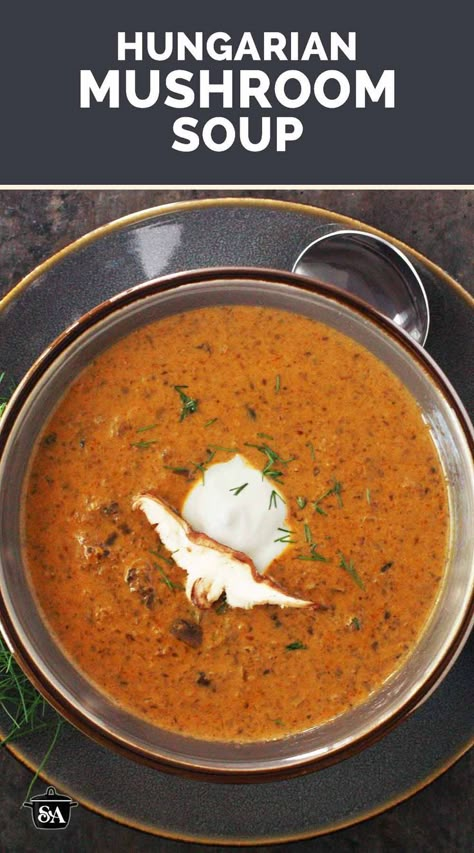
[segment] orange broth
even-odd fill
[[[414,400],[390,370],[365,349],[338,332],[310,319],[269,308],[235,306],[200,309],[161,320],[130,334],[94,360],[67,391],[35,447],[25,490],[24,549],[33,586],[46,622],[68,656],[85,675],[121,705],[163,728],[208,739],[248,741],[279,737],[318,725],[361,702],[399,668],[415,645],[432,610],[443,577],[448,535],[447,496],[442,468],[429,431]],[[268,461],[263,452],[244,443],[269,445],[286,463],[278,486],[287,504],[287,524],[296,541],[266,570],[289,594],[317,601],[324,609],[313,611],[261,606],[248,610],[227,608],[223,600],[208,611],[195,610],[183,593],[185,575],[163,548],[143,514],[130,509],[134,495],[153,490],[180,511],[189,490],[205,471],[210,445],[237,449],[259,470]],[[194,648],[170,632],[179,618],[199,626],[200,644]],[[182,386],[198,407],[181,420],[182,402],[174,386]],[[207,465],[232,458],[226,450],[218,450]],[[317,554],[325,559],[298,559]]]

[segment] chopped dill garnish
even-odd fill
[[[280,375],[277,375],[275,381],[275,393],[277,393],[280,391],[281,385],[281,380]]]
[[[257,418],[257,414],[254,408],[247,404],[245,407],[248,415],[251,420],[255,421]]]
[[[348,562],[342,553],[343,552],[339,552],[340,557],[340,561],[339,566],[345,570],[352,578],[357,585],[363,590],[366,589],[363,582],[356,570],[352,558]]]
[[[296,499],[297,504],[300,509],[304,509],[307,503],[307,499],[301,496],[298,496]]]
[[[295,459],[297,457],[291,457],[285,460],[279,454],[266,444],[259,445],[245,442],[245,446],[252,447],[265,455],[267,459],[267,461],[262,471],[262,476],[266,476],[280,483],[283,472],[272,467],[277,462],[281,465],[286,465]]]
[[[285,725],[281,718],[277,718],[272,720],[272,722],[276,725],[280,727],[284,727]]]
[[[341,494],[342,490],[342,485],[339,481],[335,481],[333,489],[333,494],[335,494],[339,507],[341,508],[343,507],[343,503]]]
[[[133,442],[132,441],[131,446],[143,449],[147,448],[159,442],[157,441],[159,440],[148,440],[150,441],[143,440],[139,440],[141,441]]]
[[[359,621],[358,617],[354,616],[351,620],[350,624],[354,629],[355,630],[359,631],[361,628],[360,619]]]
[[[316,455],[313,443],[310,441],[309,440],[306,444],[306,447],[308,447],[310,451],[311,457],[311,458],[314,462],[316,459]]]
[[[309,525],[305,523],[304,526],[304,536],[305,540],[309,547],[309,554],[303,554],[297,555],[296,559],[307,561],[329,562],[329,559],[325,557],[317,551],[317,543],[313,542],[313,537]]]
[[[273,440],[273,436],[262,432],[257,432],[257,436],[271,440]]]
[[[149,553],[155,557],[155,558],[160,559],[167,563],[169,565],[174,565],[174,562],[172,558],[165,555],[160,552],[155,550],[149,549]]]
[[[159,426],[159,424],[158,423],[154,423],[149,425],[138,428],[136,430],[137,433],[140,433],[151,430]]]
[[[264,468],[262,472],[262,477],[266,476],[269,478],[274,480],[275,482],[282,483],[283,472],[276,470],[271,467],[271,463],[268,463]]]
[[[200,472],[202,477],[202,484],[205,485],[205,478],[206,466],[204,462],[196,463],[191,461],[191,463],[194,467],[195,470]]]
[[[234,493],[235,496],[239,495],[248,485],[248,481],[247,483],[245,483],[240,486],[229,489],[229,491]]]
[[[196,412],[198,408],[199,401],[190,397],[185,393],[183,389],[187,388],[187,385],[174,385],[174,389],[179,395],[181,401],[182,407],[179,420],[181,422],[187,417],[192,414]]]
[[[277,499],[279,499],[282,503],[286,503],[282,496],[276,491],[272,490],[270,497],[269,505],[268,507],[269,511],[272,507],[276,508],[277,506]]]
[[[366,491],[366,500],[369,505],[371,504],[371,492],[369,488],[367,488]]]
[[[381,567],[380,571],[381,573],[385,573],[387,571],[394,565],[393,561],[391,561],[386,563]]]
[[[169,466],[165,465],[164,468],[173,472],[174,473],[189,476],[192,469],[201,473],[203,485],[205,484],[205,474],[207,467],[214,458],[217,452],[235,453],[239,452],[237,448],[228,448],[215,445],[208,445],[206,450],[207,456],[203,461],[195,462],[190,459],[189,466]]]
[[[327,513],[321,506],[321,502],[325,500],[332,495],[336,496],[339,507],[342,507],[343,505],[341,494],[343,488],[341,483],[335,479],[333,482],[333,486],[329,489],[315,501],[314,500],[313,504],[315,511],[322,515],[327,515]]]
[[[307,649],[307,646],[302,642],[298,640],[290,643],[285,646],[285,647],[288,651],[301,650]]]
[[[194,469],[200,471],[202,478],[202,484],[205,485],[205,473],[207,469],[208,464],[213,460],[216,454],[217,449],[212,450],[209,448],[207,448],[207,458],[201,462],[197,463],[191,461],[191,463],[194,467]],[[218,449],[224,449],[223,447]]]
[[[204,423],[204,427],[206,428],[210,426],[215,423],[218,419],[217,417],[214,418],[209,420]]]
[[[166,465],[162,467],[166,468],[165,469],[177,474],[189,475],[189,469],[185,467],[175,466],[170,466]]]
[[[184,588],[182,584],[173,582],[168,576],[162,567],[157,563],[153,563],[154,567],[156,568],[160,575],[160,580],[173,592],[177,590],[183,590]]]
[[[310,543],[310,551],[309,555],[297,555],[296,559],[307,561],[324,562],[326,563],[329,562],[329,559],[325,557],[317,551],[317,543]]]
[[[287,544],[295,544],[296,540],[290,538],[293,534],[294,536],[294,532],[288,529],[284,528],[277,528],[284,535],[274,540],[274,544],[279,542]]]

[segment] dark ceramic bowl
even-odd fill
[[[464,644],[473,619],[474,553],[474,494],[473,433],[466,414],[452,387],[428,355],[399,329],[365,305],[335,289],[301,277],[274,271],[230,268],[183,273],[141,285],[111,299],[90,312],[63,333],[39,358],[18,388],[5,413],[0,432],[0,614],[3,636],[27,675],[52,704],[75,725],[99,741],[159,767],[234,781],[288,775],[338,760],[374,742],[417,707],[427,697],[446,674]],[[364,345],[396,374],[417,401],[430,428],[445,472],[448,487],[451,524],[449,555],[444,585],[425,631],[405,664],[362,704],[323,725],[289,737],[250,745],[199,740],[164,731],[119,707],[74,667],[50,634],[39,611],[24,567],[20,539],[22,492],[32,447],[46,420],[71,382],[92,358],[137,327],[166,316],[199,307],[219,304],[249,304],[275,307],[318,319]]]

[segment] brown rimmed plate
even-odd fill
[[[118,811],[119,819],[165,835],[203,840],[215,839],[225,843],[267,841],[308,836],[366,816],[407,795],[413,786],[419,786],[440,769],[440,753],[451,760],[463,751],[470,739],[469,720],[465,714],[457,730],[456,716],[469,707],[469,683],[464,673],[459,680],[461,691],[450,697],[454,705],[435,715],[439,727],[446,712],[450,721],[450,731],[438,732],[427,712],[445,685],[401,728],[360,755],[361,765],[352,765],[356,759],[300,779],[263,785],[233,786],[232,798],[213,784],[179,780],[140,768],[141,780],[133,776],[137,796],[132,798],[125,776],[121,785],[125,792],[119,809],[120,791],[95,791],[89,772],[104,752],[104,762],[110,762],[109,774],[99,761],[104,780],[126,769],[115,765],[118,759],[69,729],[62,741],[65,751],[69,740],[79,759],[70,770],[71,775],[56,784],[84,801],[95,800],[96,809],[106,813]],[[64,255],[33,279],[37,286],[16,291],[7,303],[1,323],[9,321],[10,361],[5,364],[18,377],[54,334],[94,304],[133,283],[173,269],[206,264],[213,256],[216,263],[249,263],[292,268],[293,252],[327,222],[327,214],[313,209],[287,205],[218,202],[162,211],[162,215],[146,213],[136,222],[121,223]],[[463,350],[462,330],[472,331],[472,315],[462,291],[428,263],[411,253],[425,276],[435,322],[437,294],[440,308],[445,311],[449,294],[450,316],[461,330],[453,349]],[[41,343],[32,332],[34,318],[40,317],[51,332]],[[425,721],[412,740],[399,739],[399,733],[408,732],[416,719]],[[453,679],[469,653],[466,649],[445,683],[458,684]],[[439,749],[444,739],[453,739],[457,731],[457,748]],[[14,369],[14,357],[28,359],[21,371]],[[98,751],[86,767],[82,765],[91,748]],[[64,318],[49,317],[51,303]],[[49,773],[55,773],[55,762],[61,751],[53,755]],[[136,774],[136,766],[127,761],[128,773]],[[246,814],[245,833],[241,826],[241,814]],[[187,804],[186,815],[178,805],[184,800]],[[446,355],[447,328],[441,354]],[[438,342],[442,323],[434,328]],[[74,775],[82,767],[82,783]],[[457,381],[446,365],[442,365],[450,377]],[[418,743],[424,747],[418,762]],[[156,816],[156,802],[160,803],[160,816]],[[223,808],[227,817],[224,827],[222,820]],[[42,298],[43,314],[37,312]],[[117,264],[116,258],[121,256],[124,264]],[[34,742],[40,754],[42,745]],[[234,257],[237,243],[239,257]]]

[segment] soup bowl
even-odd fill
[[[186,272],[139,285],[105,302],[77,321],[49,346],[21,382],[7,408],[0,430],[0,616],[2,633],[15,658],[36,687],[66,719],[97,741],[160,768],[222,781],[249,781],[305,772],[346,757],[376,741],[426,699],[449,670],[465,642],[473,620],[474,556],[474,496],[473,431],[459,398],[432,359],[402,331],[362,302],[332,287],[295,275],[270,270],[229,268]],[[202,740],[159,728],[116,703],[74,665],[50,632],[40,610],[26,570],[21,540],[23,490],[33,446],[65,390],[91,360],[124,336],[153,321],[198,308],[220,305],[253,305],[279,309],[321,321],[367,348],[400,379],[420,408],[435,443],[446,479],[450,521],[450,537],[444,581],[429,620],[411,653],[398,670],[360,704],[321,725],[282,738],[248,743]]]

